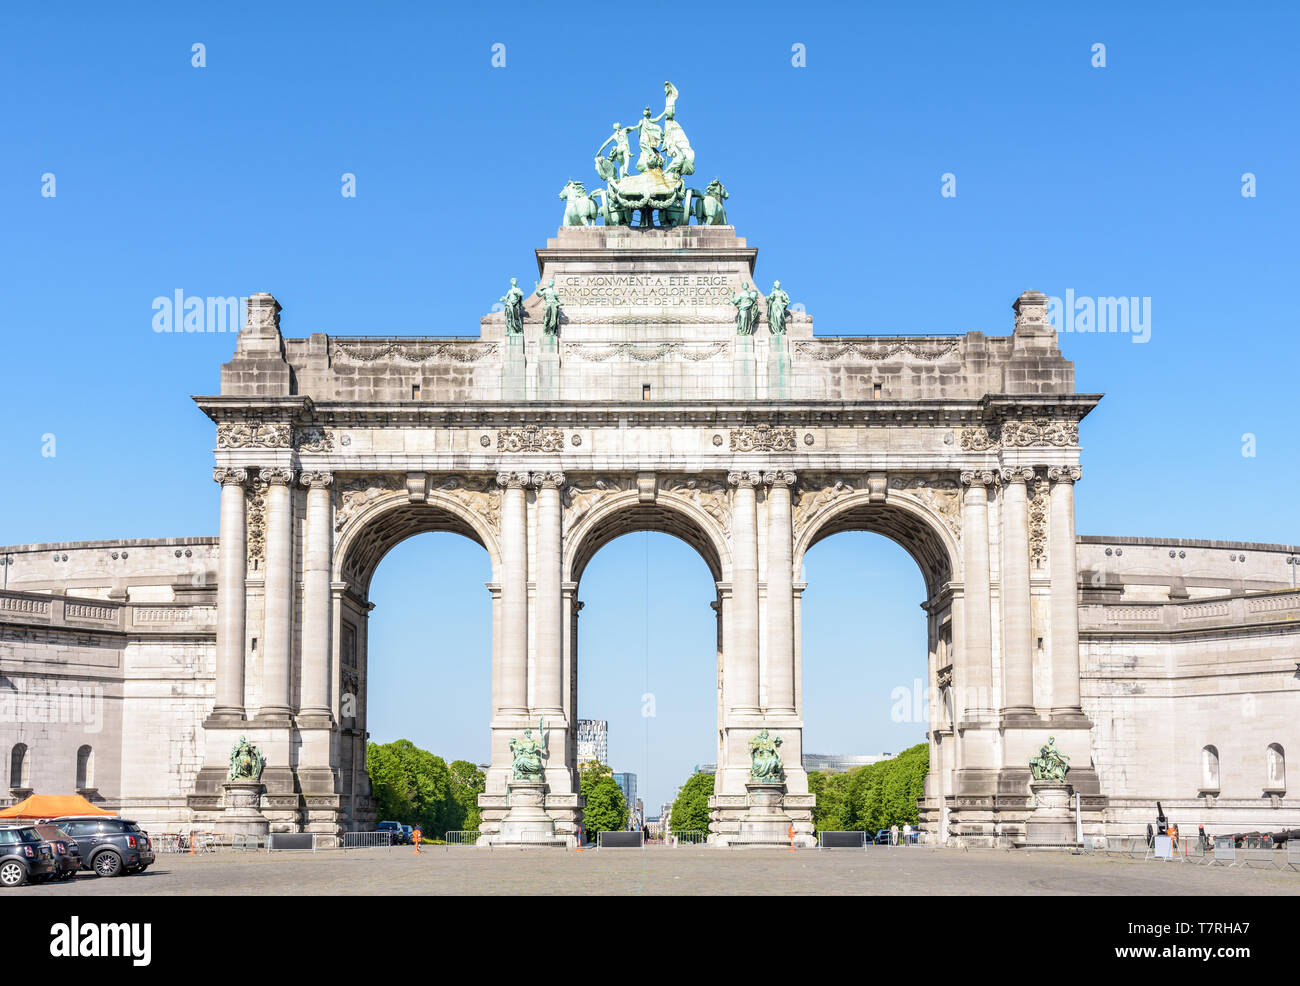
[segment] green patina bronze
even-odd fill
[[[526,729],[522,738],[512,738],[509,743],[512,756],[512,775],[515,780],[526,781],[543,781],[543,760],[546,755],[544,718],[539,719],[538,735],[534,738],[531,728]]]
[[[1039,755],[1029,761],[1030,768],[1033,779],[1037,781],[1049,781],[1064,782],[1069,769],[1069,758],[1060,752],[1055,746],[1053,737],[1049,737],[1048,742],[1040,748]]]
[[[523,305],[524,293],[517,287],[517,278],[511,277],[510,282],[510,290],[499,299],[503,303],[506,322],[507,334],[512,335],[522,334],[523,328]]]
[[[781,289],[779,280],[774,282],[772,290],[767,297],[766,310],[770,332],[774,335],[785,335],[788,308],[790,299],[787,293]]]
[[[759,293],[746,282],[742,282],[739,293],[732,295],[731,302],[737,309],[737,334],[741,336],[748,336],[753,334],[757,318]]]
[[[263,756],[258,748],[247,741],[243,735],[234,746],[230,755],[228,781],[255,781],[259,780],[265,765]]]
[[[783,740],[779,737],[772,737],[765,728],[750,740],[751,764],[750,776],[752,781],[768,783],[779,783],[784,781],[784,771],[779,749]]]
[[[544,305],[543,327],[546,334],[551,335],[558,334],[562,301],[553,277],[544,287],[540,282],[535,282],[537,295],[542,298]]]
[[[627,127],[615,121],[611,133],[600,146],[595,157],[595,171],[607,187],[587,193],[582,183],[571,180],[559,194],[566,202],[563,222],[565,226],[594,225],[598,217],[610,226],[630,226],[635,215],[639,228],[653,228],[657,216],[659,228],[671,228],[688,223],[693,216],[700,225],[719,225],[727,223],[722,202],[728,194],[716,178],[703,193],[685,186],[684,177],[695,173],[695,153],[674,111],[680,94],[670,81],[664,82],[665,109],[656,117],[647,106],[639,123]],[[638,152],[633,173],[629,134],[637,132]]]

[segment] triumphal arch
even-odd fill
[[[547,755],[527,794],[560,836],[572,835],[582,816],[575,776],[576,657],[583,569],[602,544],[633,530],[667,531],[696,548],[714,575],[718,631],[717,774],[713,831],[722,838],[751,830],[766,808],[810,834],[813,800],[801,762],[800,574],[804,552],[823,537],[848,529],[880,532],[904,546],[925,576],[932,688],[930,824],[974,835],[993,836],[1000,811],[1025,812],[1031,757],[1051,736],[1072,761],[1071,784],[1098,808],[1102,802],[1080,698],[1073,485],[1080,479],[1078,425],[1099,397],[1074,393],[1072,365],[1061,356],[1042,293],[1016,298],[1009,335],[942,337],[822,337],[778,282],[764,294],[755,285],[757,251],[727,223],[722,182],[694,192],[686,181],[695,159],[675,118],[675,89],[663,116],[651,119],[637,174],[618,147],[596,161],[608,187],[590,194],[576,181],[562,189],[564,226],[536,252],[536,290],[526,295],[515,277],[475,338],[285,338],[275,297],[255,295],[219,395],[196,400],[216,425],[216,479],[222,485],[215,705],[204,729],[208,759],[195,784],[194,807],[217,811],[231,746],[246,735],[265,752],[266,811],[273,825],[304,809],[306,828],[327,832],[368,819],[363,750],[368,585],[378,563],[393,545],[421,531],[454,530],[480,543],[491,557],[493,618],[492,760],[482,804],[485,834],[499,836],[520,773],[511,744],[543,721]],[[762,732],[779,742],[781,791],[756,793],[751,743]]]
[[[537,278],[506,271],[475,336],[428,338],[312,334],[269,294],[254,294],[218,394],[195,399],[215,426],[214,478],[220,486],[219,536],[8,546],[0,610],[0,737],[10,754],[9,799],[74,787],[157,828],[318,833],[326,839],[375,823],[365,759],[370,579],[393,545],[424,531],[453,531],[480,543],[491,562],[491,763],[481,804],[485,842],[571,840],[583,814],[576,773],[577,656],[584,569],[600,546],[632,530],[664,531],[693,546],[713,572],[717,629],[717,772],[710,838],[752,844],[811,838],[813,802],[803,765],[802,562],[809,547],[838,531],[876,531],[905,547],[925,578],[930,762],[921,825],[937,841],[1048,845],[1143,831],[1158,799],[1181,824],[1244,830],[1300,825],[1300,805],[1286,794],[1285,751],[1300,744],[1294,713],[1300,643],[1296,545],[1077,535],[1073,499],[1080,472],[1079,424],[1100,398],[1077,392],[1042,293],[1026,291],[1013,300],[1005,333],[915,337],[818,334],[775,270],[758,273],[758,252],[730,224],[725,183],[695,181],[695,154],[677,117],[678,90],[666,83],[664,111],[615,130],[595,154],[596,189],[572,180],[558,190],[559,230],[536,252]],[[89,700],[68,717],[39,711],[69,689]]]

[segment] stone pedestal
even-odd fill
[[[526,399],[526,367],[524,334],[506,335],[504,346],[504,354],[501,365],[501,399],[521,401]]]
[[[746,783],[748,809],[740,818],[736,835],[728,837],[728,843],[740,847],[789,847],[791,840],[789,832],[793,820],[784,808],[786,785],[782,782],[751,782]],[[797,833],[795,838],[796,844],[802,844],[808,837]]]
[[[1035,781],[1030,783],[1034,804],[1026,820],[1024,842],[1020,844],[1025,848],[1073,848],[1077,846],[1075,822],[1071,807],[1073,788],[1069,783],[1051,781]]]
[[[223,784],[223,811],[213,826],[217,832],[230,835],[250,835],[266,837],[270,829],[269,819],[261,813],[261,799],[266,787],[261,781],[253,780],[228,781]]]
[[[536,375],[531,398],[539,400],[557,400],[560,395],[560,361],[557,335],[544,332],[539,339],[535,364]]]
[[[499,831],[495,834],[487,837],[492,845],[543,845],[567,842],[569,838],[556,832],[554,821],[544,808],[547,788],[546,782],[539,780],[511,780],[507,782],[509,809],[501,820]]]

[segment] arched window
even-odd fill
[[[93,751],[91,746],[84,745],[79,748],[77,758],[77,776],[76,786],[78,790],[92,789],[94,785],[93,774]]]
[[[1266,789],[1270,791],[1285,791],[1285,756],[1283,747],[1278,743],[1269,744],[1266,754],[1267,774]]]
[[[10,788],[25,789],[30,787],[30,761],[27,745],[20,743],[13,746],[11,754]]]
[[[1202,755],[1202,778],[1201,787],[1203,791],[1216,792],[1220,789],[1219,755],[1217,748],[1212,745],[1208,745],[1203,748]]]

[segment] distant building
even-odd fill
[[[604,720],[593,720],[579,719],[577,723],[576,742],[576,758],[579,765],[593,761],[608,764],[608,722]]]
[[[637,807],[637,774],[629,772],[614,772],[613,777],[623,794],[628,807],[630,815],[635,814]]]

